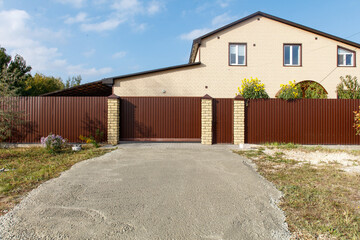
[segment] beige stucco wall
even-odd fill
[[[202,96],[206,94],[216,98],[234,97],[243,78],[257,77],[262,80],[270,97],[274,97],[280,88],[280,84],[284,84],[291,80],[301,81],[306,80],[312,80],[321,83],[329,93],[329,98],[336,98],[336,86],[339,82],[339,77],[349,74],[359,76],[359,67],[337,67],[337,45],[356,51],[356,60],[359,60],[360,49],[330,39],[263,17],[256,17],[203,40],[196,58],[201,61],[201,65],[149,74],[125,79],[115,80],[114,87],[114,93],[119,96]],[[302,44],[302,67],[283,67],[283,43],[297,43]],[[247,66],[228,66],[229,42],[247,43]]]

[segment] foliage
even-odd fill
[[[13,127],[21,123],[23,121],[21,120],[23,113],[17,110],[17,106],[13,100],[9,97],[17,96],[18,89],[14,87],[14,83],[18,77],[18,70],[13,71],[9,71],[5,65],[0,73],[0,142],[4,141],[11,136],[11,132]],[[0,55],[0,62],[1,60],[1,53]]]
[[[74,75],[72,78],[69,77],[66,82],[65,85],[66,90],[68,88],[69,88],[77,86],[81,84],[82,79],[81,75],[79,75],[75,77]]]
[[[254,78],[248,79],[244,78],[242,81],[241,89],[239,86],[238,91],[238,93],[244,97],[244,98],[249,99],[269,98],[268,94],[266,93],[264,84],[257,78],[253,79]]]
[[[29,96],[38,96],[47,93],[55,91],[64,89],[64,85],[60,78],[50,77],[46,76],[42,74],[36,73],[34,77],[28,77],[25,84],[24,95]]]
[[[327,94],[323,88],[318,83],[314,82],[301,82],[303,83],[299,83],[301,88],[303,92],[303,97],[309,99],[327,99]]]
[[[41,143],[46,149],[49,153],[54,154],[58,153],[63,149],[66,147],[66,139],[63,138],[59,135],[51,134],[51,133],[46,137],[42,137],[41,139]]]
[[[281,89],[279,94],[277,97],[281,99],[288,100],[298,99],[302,97],[302,92],[300,87],[296,87],[295,80],[293,81],[289,81],[289,84],[282,84],[280,85]]]
[[[31,67],[26,65],[26,61],[20,55],[16,55],[14,59],[12,60],[11,56],[6,53],[6,49],[4,48],[0,48],[0,63],[1,67],[0,69],[2,77],[8,76],[10,75],[12,76],[11,83],[10,87],[13,89],[16,89],[16,94],[18,95],[22,95],[25,84],[26,79],[31,76],[30,72],[32,68]]]
[[[18,148],[0,149],[1,168],[7,169],[0,174],[0,215],[1,215],[10,210],[15,204],[19,202],[26,193],[37,187],[44,182],[52,178],[58,177],[61,173],[80,161],[100,156],[110,151],[109,149],[95,149],[89,146],[84,146],[82,151],[76,152],[72,151],[70,148],[66,148],[59,154],[54,155],[49,153],[43,148],[34,147],[30,148]]]
[[[355,128],[356,134],[356,135],[360,135],[360,111],[356,111],[354,111],[354,123],[353,127]],[[359,105],[359,110],[360,110],[360,106]]]
[[[91,144],[95,147],[97,148],[100,147],[99,141],[100,143],[103,140],[104,132],[103,132],[98,129],[97,129],[95,133],[95,137],[94,137],[91,135],[89,135],[89,137],[81,135],[79,137],[80,140],[86,143]]]
[[[360,99],[360,86],[359,84],[356,76],[352,77],[351,75],[346,75],[345,78],[341,76],[340,79],[341,82],[337,85],[337,90],[338,98],[343,99]]]

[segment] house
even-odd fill
[[[262,80],[270,97],[275,97],[281,85],[291,80],[316,82],[326,90],[329,98],[336,98],[336,86],[339,82],[339,76],[356,75],[360,72],[356,62],[360,49],[360,44],[356,43],[261,12],[258,12],[202,36],[193,41],[188,64],[113,77],[48,94],[45,96],[107,96],[108,143],[116,144],[120,141],[183,141],[200,142],[204,144],[221,143],[257,143],[274,141],[281,142],[285,141],[312,144],[358,144],[360,138],[353,138],[349,141],[348,136],[353,135],[353,111],[358,108],[358,103],[354,101],[315,100],[290,102],[273,99],[268,101],[246,101],[240,96],[235,96],[242,79],[256,77]],[[342,126],[346,128],[336,128],[332,126]]]
[[[339,82],[339,77],[347,75],[358,75],[360,68],[355,64],[360,52],[360,44],[353,42],[261,12],[257,12],[253,14],[215,30],[194,40],[191,50],[189,60],[187,64],[148,71],[132,74],[113,77],[89,84],[89,87],[101,83],[109,87],[113,87],[113,93],[119,96],[202,96],[206,94],[216,98],[226,98],[233,97],[241,84],[241,80],[245,78],[257,77],[263,82],[270,97],[274,97],[280,89],[280,85],[292,80],[300,81],[314,81],[320,84],[328,93],[328,98],[336,98],[336,86]],[[66,94],[61,91],[50,95]]]

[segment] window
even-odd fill
[[[242,44],[230,44],[229,47],[229,65],[233,65],[246,66],[246,44]]]
[[[284,44],[284,66],[301,66],[301,45],[299,44]]]
[[[350,50],[345,49],[340,47],[338,47],[338,66],[355,66],[355,52]]]

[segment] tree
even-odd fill
[[[25,86],[25,82],[30,75],[31,67],[26,65],[26,61],[20,55],[16,55],[14,59],[12,60],[11,56],[6,53],[6,49],[4,48],[0,48],[0,60],[1,72],[6,71],[5,75],[7,75],[11,73],[14,73],[13,77],[16,76],[16,77],[12,82],[10,88],[15,89],[17,89],[16,92],[17,95],[23,95],[23,91]]]
[[[29,96],[38,96],[47,93],[64,89],[64,85],[60,78],[56,78],[51,76],[46,76],[42,74],[36,73],[33,77],[29,76],[27,79],[25,83],[24,95]]]
[[[18,88],[14,87],[14,83],[18,80],[20,74],[18,70],[10,71],[4,63],[1,73],[0,71],[0,143],[10,137],[13,127],[22,122],[21,118],[23,114],[17,110],[17,105],[15,101],[10,97],[17,96]]]
[[[351,75],[346,75],[345,78],[341,76],[340,78],[341,82],[337,85],[337,90],[338,98],[343,99],[360,99],[360,86],[359,84],[356,76],[352,77]]]
[[[81,84],[82,79],[81,75],[77,75],[79,76],[74,76],[70,78],[70,77],[68,78],[65,84],[65,88],[67,88],[65,89],[77,86]]]

